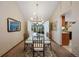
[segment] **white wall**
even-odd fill
[[[72,45],[73,53],[77,56],[79,56],[79,27],[78,29],[79,25],[79,2],[72,2],[72,20],[73,18],[76,22],[77,23],[73,24],[72,29]]]
[[[71,48],[74,55],[75,54],[77,56],[79,56],[79,27],[78,29],[79,25],[79,2],[72,2],[71,9],[70,11],[66,12],[65,11],[66,20],[69,21],[76,21],[76,23],[72,25],[70,29],[68,30],[71,31],[72,31],[72,43],[70,44],[72,44]]]
[[[65,20],[66,18],[66,21],[76,21],[76,23],[72,25],[71,29],[70,29],[72,32],[72,44],[71,48],[73,53],[77,56],[79,56],[79,27],[78,29],[79,25],[79,2],[78,1],[76,2],[60,2],[60,3],[57,8],[54,14],[55,15],[53,15],[51,20],[54,21],[57,19],[58,22],[62,19],[58,18],[56,18],[60,16],[61,18],[61,15],[65,15],[66,16]],[[58,43],[61,43],[61,39],[60,41],[57,37],[57,32],[60,33],[62,33],[60,31],[62,30],[56,30],[58,31],[52,33],[55,33],[52,35],[56,38],[53,39]],[[58,37],[62,37],[60,36],[58,35]],[[60,24],[61,24],[63,23],[58,23]],[[60,29],[60,28],[59,27],[59,29]]]
[[[20,13],[16,4],[16,2],[0,2],[0,56],[7,52],[7,51],[13,47],[22,40],[23,40],[24,28],[24,21],[22,21],[23,19],[22,20],[22,15]],[[10,17],[17,20],[21,21],[21,31],[17,32],[7,32],[7,18]]]
[[[56,17],[55,19],[56,25],[56,27],[57,25],[56,30],[53,31],[53,40],[56,41],[60,46],[61,44],[61,32],[62,34],[61,27],[61,18],[60,17]]]
[[[67,12],[71,9],[71,2],[69,1],[62,1],[60,2],[61,4],[61,8],[60,6],[61,10],[62,15],[63,14]]]
[[[32,22],[28,20],[28,32],[30,37],[32,37],[32,33],[33,34],[31,29],[32,23]]]
[[[45,40],[46,38],[47,33],[49,33],[49,21],[47,21],[43,24],[44,26],[44,30]]]
[[[53,30],[52,33],[52,39],[57,43],[60,45],[61,45],[61,23],[62,25],[61,20],[61,9],[60,5],[61,7],[60,3],[60,1],[54,13],[54,15],[52,15],[52,19],[51,17],[52,22],[56,22],[56,30]]]

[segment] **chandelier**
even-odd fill
[[[38,6],[39,6],[38,2],[36,3],[35,4],[35,9],[37,9],[33,12],[33,16],[29,19],[34,23],[39,23],[40,24],[44,22],[43,18],[39,16],[38,15]]]

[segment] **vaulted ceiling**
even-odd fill
[[[30,20],[31,16],[32,18],[37,10],[38,13],[38,17],[40,17],[44,20],[49,20],[53,13],[58,3],[57,1],[18,1],[17,3],[19,7],[19,8],[22,13],[24,17],[24,19],[29,20]],[[37,9],[36,4],[38,4],[38,8]]]

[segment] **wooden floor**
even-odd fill
[[[9,52],[2,57],[24,57],[25,56],[24,47],[24,42],[21,42],[19,45],[14,48]]]
[[[66,48],[61,47],[55,43],[56,42],[51,41],[51,46],[53,47],[51,47],[53,52],[55,53],[56,57],[76,57],[74,55],[65,49]],[[27,57],[25,55],[24,46],[24,42],[21,42],[20,44],[9,52],[2,57]]]

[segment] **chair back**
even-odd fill
[[[39,51],[44,50],[44,36],[34,36],[33,39],[33,49]]]

